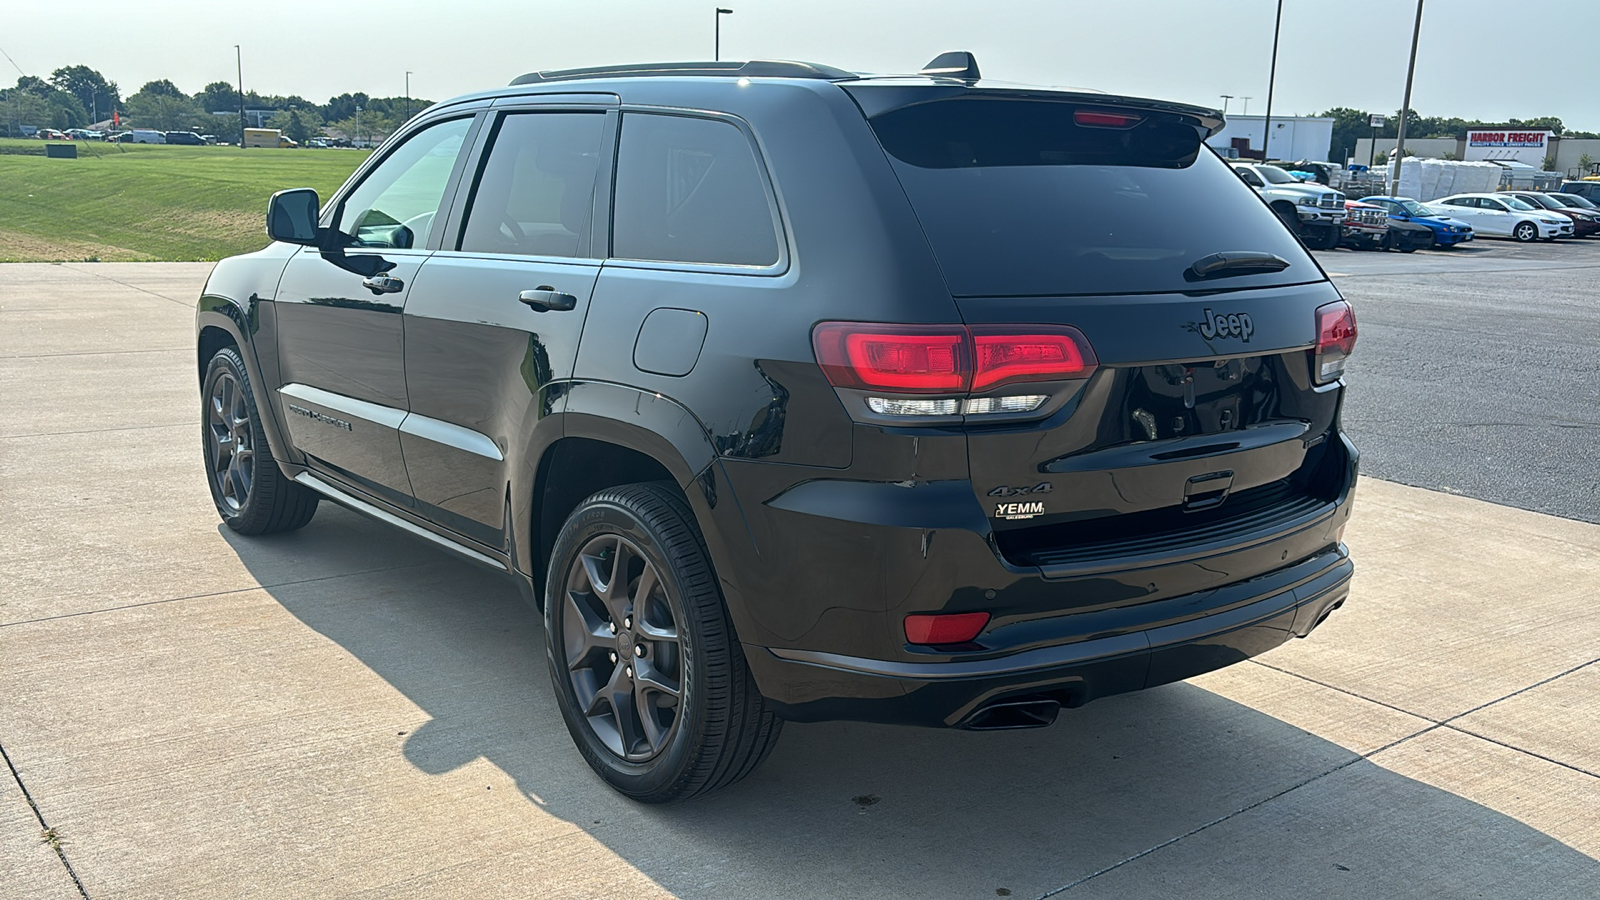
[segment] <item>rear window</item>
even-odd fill
[[[1069,295],[1170,292],[1196,289],[1184,272],[1197,260],[1220,251],[1266,251],[1290,262],[1280,271],[1206,280],[1204,287],[1245,287],[1303,283],[1324,277],[1296,239],[1227,165],[1201,144],[1201,131],[1173,115],[1149,112],[1132,128],[1085,127],[1074,120],[1079,107],[1066,102],[968,97],[906,106],[869,118],[921,222],[952,292],[959,296]]]

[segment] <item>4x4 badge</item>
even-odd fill
[[[1198,324],[1198,331],[1206,340],[1213,340],[1219,337],[1240,337],[1243,342],[1248,342],[1254,331],[1253,322],[1248,314],[1241,313],[1217,315],[1209,308],[1204,309],[1205,321]]]
[[[1050,493],[1053,489],[1051,482],[1041,482],[1032,486],[1021,486],[1017,487],[1001,486],[989,491],[987,496],[996,497],[1006,497]]]

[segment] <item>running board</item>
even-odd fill
[[[480,563],[488,565],[502,571],[510,571],[504,563],[452,540],[427,530],[355,497],[335,487],[307,472],[302,472],[293,480],[344,506],[378,520],[398,527],[407,532]]]

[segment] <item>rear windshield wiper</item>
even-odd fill
[[[1257,273],[1282,271],[1292,265],[1289,261],[1270,253],[1255,251],[1223,251],[1206,256],[1194,262],[1184,273],[1186,279],[1190,281]]]

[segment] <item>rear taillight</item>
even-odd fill
[[[1353,351],[1357,337],[1357,327],[1353,309],[1347,301],[1342,300],[1316,308],[1317,341],[1313,354],[1313,374],[1318,384],[1332,383],[1343,375],[1346,361]]]
[[[814,330],[813,341],[817,357],[831,383],[838,387],[873,388],[900,393],[947,393],[965,391],[970,383],[970,339],[964,326],[917,327],[847,323],[825,323]]]
[[[867,410],[884,417],[935,417],[1027,414],[1043,407],[1052,396],[1042,389],[1006,391],[1007,386],[1033,383],[1078,381],[1090,377],[1098,362],[1083,333],[1069,326],[915,326],[844,322],[819,323],[812,335],[818,362],[832,385],[861,394]]]
[[[1086,339],[1076,329],[1066,328],[1047,332],[1018,334],[1009,329],[976,328],[971,330],[975,349],[975,367],[971,390],[979,393],[1005,383],[1057,380],[1085,377],[1095,364],[1095,359]]]

